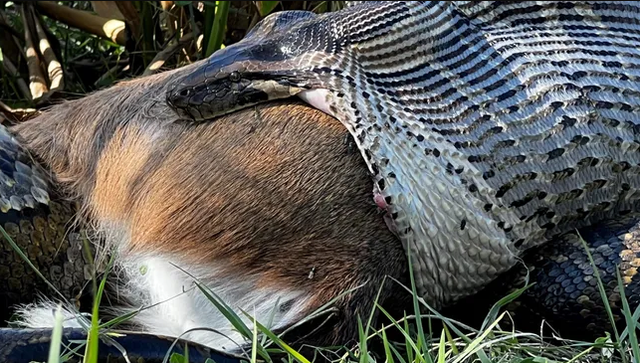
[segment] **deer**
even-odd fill
[[[375,302],[393,311],[402,311],[409,301],[407,257],[400,243],[391,231],[371,197],[371,182],[361,157],[348,142],[347,131],[333,118],[298,102],[287,101],[265,104],[220,118],[215,122],[196,125],[176,120],[176,116],[163,101],[162,96],[176,78],[190,71],[195,65],[123,82],[80,98],[54,105],[36,117],[9,128],[16,138],[50,173],[51,178],[67,198],[79,204],[78,218],[89,222],[98,237],[96,256],[115,255],[109,297],[112,304],[101,312],[111,316],[137,312],[126,324],[144,332],[182,338],[222,351],[237,352],[246,342],[202,291],[211,291],[252,326],[245,312],[277,333],[294,327],[300,344],[324,346],[358,341],[358,319],[366,320],[372,312],[378,321]],[[51,321],[53,302],[44,300],[20,310],[23,325],[31,327],[46,327]],[[296,324],[328,304],[330,313],[296,329]],[[65,327],[78,326],[80,317],[67,306]]]
[[[56,104],[33,118],[8,129],[48,172],[65,197],[79,206],[78,218],[93,227],[97,260],[116,256],[107,298],[111,303],[100,312],[110,317],[133,313],[126,326],[146,333],[183,338],[224,352],[241,352],[248,343],[204,292],[214,295],[232,308],[250,327],[253,318],[275,332],[287,332],[299,346],[333,346],[358,342],[358,319],[384,323],[379,305],[396,317],[413,310],[408,259],[403,246],[387,224],[388,220],[372,193],[372,181],[361,156],[349,140],[348,132],[335,118],[295,100],[273,101],[223,116],[212,122],[196,123],[180,120],[165,102],[164,95],[174,82],[198,66],[198,62],[181,68],[126,81],[77,99]],[[551,249],[533,252],[529,260],[485,290],[460,302],[462,313],[477,320],[484,309],[516,287],[522,286],[523,267],[535,267],[538,284],[521,304],[533,312],[533,317],[587,323],[599,332],[608,323],[597,302],[587,321],[581,316],[586,310],[573,309],[569,315],[559,308],[574,302],[572,295],[560,300],[547,299],[564,256],[581,256],[584,251],[575,233],[549,244]],[[592,253],[599,253],[600,228],[625,240],[610,255],[626,264],[636,239],[632,223],[607,222],[584,236]],[[52,311],[56,303],[46,299],[19,309],[22,326],[44,329],[52,325]],[[65,327],[77,327],[85,317],[65,307]],[[588,266],[580,263],[581,270],[560,272],[590,278]],[[636,297],[637,281],[626,287]],[[605,258],[600,272],[608,267]],[[544,305],[542,316],[535,311]]]

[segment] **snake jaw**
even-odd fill
[[[271,100],[291,97],[309,88],[309,76],[301,72],[294,71],[296,59],[287,59],[278,44],[256,44],[252,42],[243,43],[241,42],[217,52],[199,67],[179,80],[166,92],[166,102],[181,118],[196,121],[208,120],[256,104]]]
[[[234,71],[230,73],[224,73],[229,76],[222,77],[194,86],[178,86],[169,91],[167,98],[169,105],[176,110],[180,117],[196,121],[206,121],[235,111],[244,108],[270,100],[287,98],[304,91],[304,87],[300,87],[284,78],[280,77],[251,79],[251,77],[244,76],[239,72]]]

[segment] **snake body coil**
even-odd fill
[[[241,357],[213,350],[195,343],[162,336],[122,331],[118,331],[107,339],[100,339],[96,361],[100,363],[118,363],[122,362],[155,363],[165,362],[165,357],[172,356],[167,352],[185,355],[185,347],[188,351],[189,362],[205,362],[212,360],[218,363],[241,363]],[[48,360],[52,333],[50,329],[6,329],[0,328],[0,360],[5,363],[44,362]],[[84,344],[87,340],[87,333],[81,328],[66,328],[61,331],[61,353],[69,356],[67,362],[73,363],[84,361],[81,356],[70,352],[83,352],[85,348]]]
[[[403,1],[395,2],[364,2],[334,13],[317,15],[303,12],[278,13],[266,19],[242,41],[210,56],[196,71],[182,79],[167,96],[168,102],[183,116],[199,121],[270,99],[296,95],[339,119],[353,136],[373,176],[375,201],[386,208],[391,226],[410,253],[420,294],[437,306],[473,293],[513,266],[523,252],[568,231],[637,210],[640,184],[640,71],[640,5],[634,2],[453,2]]]
[[[27,151],[4,126],[0,126],[0,225],[15,244],[13,247],[3,236],[0,246],[0,320],[2,324],[12,318],[12,310],[16,305],[33,301],[38,294],[46,294],[60,298],[51,288],[54,288],[75,305],[80,305],[83,297],[83,289],[90,280],[90,267],[83,246],[81,233],[78,228],[73,228],[76,211],[74,203],[61,197],[51,185],[47,172],[34,161]],[[48,280],[49,285],[35,272],[34,268]],[[18,253],[14,247],[19,248],[23,256]],[[24,258],[28,259],[30,266],[25,262]]]

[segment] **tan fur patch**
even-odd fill
[[[347,131],[334,119],[303,104],[289,101],[266,104],[201,124],[178,122],[163,100],[164,92],[175,76],[189,70],[183,69],[126,82],[78,100],[56,106],[42,115],[13,128],[23,143],[48,166],[71,195],[80,201],[96,224],[114,223],[124,227],[129,238],[127,253],[176,253],[185,261],[215,267],[216,276],[251,276],[263,288],[305,291],[313,297],[307,309],[315,309],[348,289],[368,283],[367,288],[343,300],[342,324],[335,336],[356,335],[355,313],[367,314],[385,274],[403,280],[406,272],[405,256],[401,246],[388,229],[372,200],[372,185],[360,153],[348,153],[344,142]],[[393,296],[392,289],[382,296]]]

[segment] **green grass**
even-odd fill
[[[404,289],[413,296],[412,314],[396,321],[376,300],[374,309],[391,320],[390,324],[377,328],[372,325],[374,312],[370,312],[365,321],[358,319],[359,341],[355,347],[317,348],[317,356],[324,356],[335,362],[356,363],[382,362],[393,363],[421,363],[504,362],[530,363],[557,362],[638,362],[640,351],[636,332],[640,306],[632,312],[624,292],[621,276],[617,274],[626,326],[623,332],[614,331],[613,337],[603,337],[591,342],[566,340],[554,346],[536,334],[501,329],[501,325],[508,317],[508,312],[501,312],[501,308],[518,297],[527,287],[520,289],[497,301],[487,314],[481,328],[477,330],[441,315],[416,294],[416,287],[411,275],[411,286]],[[274,362],[278,361],[307,363],[313,361],[313,357],[304,356],[287,344],[282,335],[271,332],[268,327],[270,323],[259,322],[248,312],[240,312],[248,319],[244,320],[211,290],[196,280],[196,286],[245,338],[250,351],[246,353],[246,361],[251,362]],[[73,355],[83,355],[83,363],[93,363],[97,362],[97,339],[108,339],[108,335],[103,333],[111,326],[130,318],[132,313],[101,324],[98,317],[98,308],[106,281],[107,270],[99,284],[94,279],[95,301],[84,354],[80,353],[78,349],[71,351],[61,343],[61,313],[57,313],[53,331],[48,363],[64,362]],[[185,355],[166,353],[165,362],[176,363],[189,363],[187,349]],[[0,225],[0,233],[28,264],[28,258]],[[596,271],[599,288],[609,316],[613,320],[613,315],[600,276]],[[306,320],[319,316],[331,308],[332,302],[319,309]],[[388,337],[392,331],[400,334],[401,341],[391,341]],[[284,357],[284,360],[275,360],[273,356]],[[595,264],[589,253],[590,262]],[[113,263],[113,257],[107,268]]]
[[[370,362],[407,363],[514,362],[523,363],[561,362],[582,362],[589,358],[594,362],[638,362],[640,351],[636,332],[640,308],[631,311],[619,274],[618,280],[626,328],[621,332],[614,330],[612,336],[606,336],[591,342],[567,341],[553,346],[538,335],[503,329],[504,322],[510,317],[501,310],[507,304],[520,296],[528,286],[522,288],[497,301],[487,313],[480,329],[474,329],[442,315],[417,296],[413,275],[405,292],[413,296],[410,315],[379,328],[372,326],[374,312],[392,319],[390,314],[376,302],[373,310],[358,320],[359,339],[356,347],[317,347],[317,355],[330,356],[334,361],[360,363]],[[75,76],[67,78],[65,95],[81,95],[94,88],[107,86],[116,79],[107,78],[96,84],[85,84],[83,75],[76,72],[72,61],[92,59],[105,64],[97,70],[104,74],[127,54],[125,47],[83,33],[58,22],[45,18],[46,26],[60,39],[64,40],[64,48],[60,50],[67,72]],[[311,362],[314,357],[306,357],[287,344],[283,334],[275,334],[268,329],[272,322],[259,322],[252,318],[250,312],[240,312],[254,324],[248,324],[212,291],[198,282],[196,286],[244,337],[251,348],[246,361],[275,361],[274,356],[282,354],[287,362]],[[135,312],[104,322],[100,320],[98,310],[106,282],[106,272],[100,281],[94,277],[93,286],[95,297],[91,321],[86,328],[89,336],[82,352],[78,349],[71,351],[61,343],[61,315],[57,313],[48,362],[63,362],[73,355],[83,355],[83,362],[92,363],[96,361],[98,339],[110,339],[105,332],[132,317]],[[202,30],[195,23],[193,4],[189,1],[177,1],[177,5],[190,7],[188,23],[196,33],[203,32],[202,56],[207,56],[222,47],[226,32],[225,25],[228,16],[237,10],[227,1],[206,1],[204,8]],[[159,9],[145,4],[140,11],[145,26],[139,40],[143,47],[134,52],[143,52],[147,58],[160,50],[155,30]],[[32,106],[27,100],[21,99],[14,78],[1,73],[0,89],[13,98],[9,100],[13,107]],[[53,287],[0,226],[1,234],[39,277]],[[287,4],[277,1],[256,1],[255,5],[262,17]],[[317,12],[331,11],[341,7],[342,2],[320,2],[311,9],[311,2],[304,2],[305,7]],[[610,319],[613,323],[613,314],[597,269],[594,268],[600,293]],[[305,319],[302,323],[331,312],[332,303],[342,296],[338,296]],[[188,362],[188,353],[184,356],[177,354],[167,354],[165,361],[175,363]],[[12,23],[17,31],[23,31],[20,19],[14,16]],[[400,334],[400,341],[390,341],[391,332]],[[88,2],[75,2],[75,6],[83,6],[83,10],[89,10]]]

